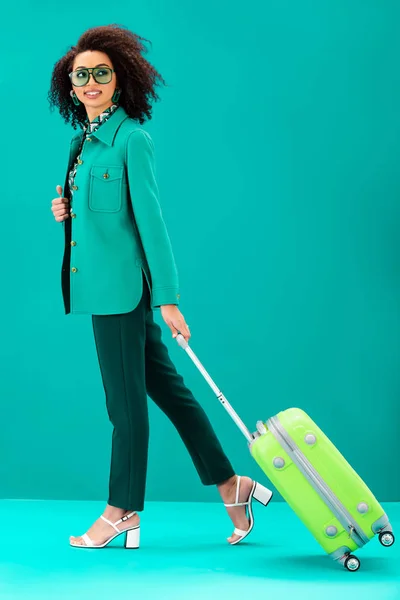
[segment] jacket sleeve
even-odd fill
[[[129,189],[133,212],[150,271],[152,283],[152,308],[158,307],[165,304],[179,304],[179,280],[170,240],[163,217],[159,201],[159,193],[155,175],[154,145],[150,135],[144,129],[137,129],[129,134],[126,149],[126,161]]]

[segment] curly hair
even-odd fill
[[[75,129],[87,121],[87,114],[83,104],[77,106],[73,103],[70,95],[71,85],[69,77],[75,57],[81,52],[98,50],[106,53],[112,61],[117,77],[119,89],[123,90],[118,104],[123,106],[129,116],[142,124],[146,119],[150,120],[152,111],[151,100],[158,101],[159,97],[154,88],[160,83],[166,85],[165,81],[155,69],[141,54],[147,53],[147,47],[142,43],[150,41],[117,24],[108,25],[90,28],[81,35],[76,46],[71,46],[67,53],[55,64],[51,79],[51,85],[48,95],[51,111],[58,107],[61,117]]]

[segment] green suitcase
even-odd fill
[[[250,432],[206,371],[182,335],[176,337],[179,345],[186,351],[246,438],[252,456],[280,493],[325,551],[335,560],[341,563],[350,571],[358,571],[361,561],[351,553],[366,545],[377,534],[383,546],[391,546],[395,540],[389,520],[382,507],[367,486],[333,444],[304,411],[298,408],[292,408],[281,412],[264,423],[259,420],[255,434]]]
[[[266,422],[257,424],[258,433],[250,443],[250,450],[253,457],[287,502],[325,551],[334,559],[342,563],[348,570],[355,571],[360,567],[360,560],[351,553],[364,546],[377,534],[383,546],[391,546],[394,542],[394,537],[389,520],[382,507],[367,486],[334,445],[309,416],[302,409],[291,408],[280,413]]]

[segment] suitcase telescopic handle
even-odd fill
[[[220,402],[226,410],[248,441],[249,442],[253,442],[254,437],[236,412],[230,404],[224,395],[217,386],[212,379],[191,348],[190,348],[188,343],[180,332],[179,332],[176,339],[181,348],[183,348],[192,360],[205,379],[212,389]]]

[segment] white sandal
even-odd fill
[[[140,525],[127,529],[121,531],[117,526],[120,523],[127,520],[137,513],[134,511],[125,516],[113,523],[102,515],[99,517],[113,527],[117,533],[112,536],[103,543],[104,544],[98,545],[94,544],[90,537],[86,533],[81,536],[86,545],[70,542],[71,546],[82,548],[102,548],[106,546],[116,537],[122,533],[126,533],[125,544],[125,548],[130,549],[139,549],[140,533]]]
[[[232,507],[245,506],[247,507],[246,512],[248,513],[249,527],[247,531],[235,528],[233,533],[241,537],[233,542],[228,542],[232,545],[236,545],[249,535],[254,526],[254,519],[252,507],[252,502],[253,498],[265,506],[267,506],[273,496],[273,492],[257,482],[254,481],[248,500],[245,502],[239,502],[240,481],[242,477],[238,476],[237,481],[236,496],[235,503],[231,504],[224,504],[225,507]]]

